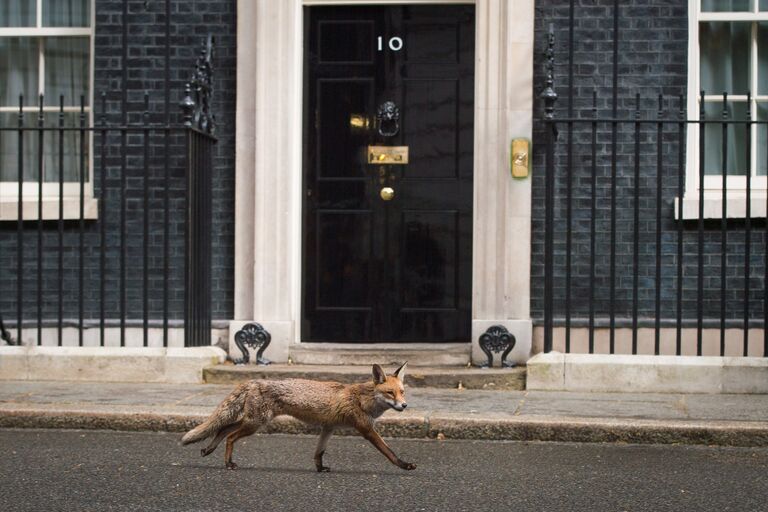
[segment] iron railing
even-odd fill
[[[213,39],[208,37],[181,105],[182,123],[172,124],[167,113],[164,122],[150,122],[150,96],[146,92],[140,117],[126,111],[109,113],[123,122],[110,124],[107,119],[109,94],[100,94],[100,119],[92,124],[82,97],[76,123],[66,124],[63,97],[54,123],[47,123],[43,96],[39,97],[35,124],[28,124],[24,98],[20,97],[16,126],[0,126],[0,138],[15,141],[17,172],[15,202],[15,230],[6,223],[0,227],[0,242],[4,251],[13,252],[15,263],[0,270],[0,285],[3,295],[0,311],[6,328],[17,336],[14,342],[44,344],[173,346],[170,330],[182,328],[185,347],[211,344],[211,240],[213,153],[215,120],[211,112]],[[76,329],[76,341],[65,336],[65,328]],[[130,339],[130,329],[138,329],[142,340]],[[65,161],[72,179],[65,183]],[[56,215],[46,210],[49,203],[58,209]],[[24,205],[34,204],[35,212],[31,215]],[[122,106],[128,104],[122,91]]]
[[[544,349],[573,351],[574,328],[586,329],[586,352],[617,352],[617,329],[631,329],[630,353],[640,353],[640,330],[652,330],[652,354],[693,354],[684,347],[684,329],[695,329],[695,355],[714,352],[704,350],[705,330],[715,329],[719,340],[719,355],[734,355],[737,341],[739,355],[768,355],[768,331],[765,327],[768,308],[768,229],[763,212],[753,217],[753,195],[758,192],[753,183],[752,139],[757,135],[757,144],[768,147],[768,120],[753,118],[748,94],[746,116],[735,118],[729,112],[729,94],[723,93],[718,118],[706,117],[703,90],[699,99],[700,110],[695,117],[688,114],[685,97],[643,99],[636,93],[632,107],[618,109],[615,74],[612,112],[605,116],[598,108],[598,93],[593,91],[590,108],[575,109],[571,76],[568,113],[558,118],[554,80],[554,33],[550,27],[547,54],[546,86],[540,96],[545,111],[539,125],[544,131],[545,158],[543,240],[543,313]],[[704,184],[708,145],[719,144],[721,177],[728,175],[729,141],[737,133],[744,134],[745,188],[740,198],[746,203],[744,218],[728,218],[728,207],[735,202],[728,190],[728,179],[721,179],[719,219],[705,217],[705,186],[697,186],[698,216],[684,221],[687,159],[686,141],[690,130],[697,134],[699,162],[695,173],[698,184]],[[608,331],[608,347],[597,347],[595,334],[600,328]]]

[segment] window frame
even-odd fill
[[[36,0],[35,26],[25,27],[0,27],[0,38],[89,37],[89,64],[87,101],[84,108],[88,127],[93,127],[93,120],[95,44],[95,0],[88,0],[90,6],[88,27],[43,27],[43,0]],[[42,187],[44,219],[59,219],[59,198],[61,194],[64,198],[64,219],[79,218],[80,180],[65,182],[62,193],[58,182],[44,182]],[[93,130],[87,130],[86,146],[88,151],[87,170],[87,178],[84,183],[85,218],[96,218],[97,203],[94,198],[93,141]],[[16,220],[18,213],[18,180],[0,182],[0,220]],[[37,220],[37,204],[40,191],[40,181],[24,180],[22,192],[24,220]],[[38,96],[45,86],[44,57],[43,46],[38,46]],[[19,106],[10,106],[0,105],[0,113],[19,114]],[[22,107],[22,113],[38,115],[40,109],[39,105]],[[79,105],[65,105],[64,112],[79,114],[81,109]],[[60,106],[43,106],[43,114],[59,113]],[[57,133],[54,131],[47,131],[46,136]],[[5,131],[6,134],[17,133],[13,131]],[[27,128],[33,125],[25,124]]]
[[[730,22],[734,21],[752,22],[751,39],[752,50],[750,66],[750,89],[756,93],[756,70],[758,65],[756,23],[761,22],[768,22],[768,11],[758,11],[759,0],[754,0],[752,12],[701,12],[701,0],[688,0],[688,71],[687,108],[689,119],[698,119],[700,110],[701,77],[700,73],[701,65],[699,41],[699,27],[701,22],[714,21]],[[694,219],[699,217],[699,196],[700,192],[699,175],[699,144],[700,126],[696,123],[689,123],[687,133],[686,169],[685,190],[683,199],[683,219]],[[751,130],[751,138],[749,171],[753,173],[750,180],[751,192],[751,217],[766,217],[766,188],[768,184],[768,176],[757,176],[755,166],[758,146],[757,135],[757,125],[752,125]],[[746,176],[730,175],[725,177],[727,189],[727,209],[726,213],[728,218],[746,218]],[[704,177],[704,218],[722,218],[722,202],[723,176],[711,174]],[[752,119],[756,118],[757,113],[756,106],[758,102],[768,106],[768,95],[759,95],[753,94],[751,100]],[[705,103],[722,104],[722,94],[708,94],[704,96]],[[746,103],[747,95],[728,95],[728,101],[736,103]],[[674,216],[678,217],[678,209],[676,204]]]

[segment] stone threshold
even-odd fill
[[[300,365],[355,365],[370,366],[373,362],[383,366],[392,365],[399,365],[407,361],[409,368],[420,367],[460,367],[470,364],[472,347],[470,342],[462,343],[355,343],[305,342],[292,344],[288,347],[291,362]]]
[[[318,380],[328,380],[346,383],[365,382],[371,378],[371,365],[295,365],[273,364],[264,366],[256,365],[234,365],[230,363],[207,367],[203,372],[205,382],[215,384],[229,384],[254,379],[271,379],[300,378]],[[441,366],[437,367],[411,367],[409,362],[405,380],[406,386],[438,388],[495,390],[502,391],[525,390],[526,368],[522,366],[511,368],[484,368],[462,366],[452,367]],[[396,368],[393,366],[383,365],[385,370],[389,372]]]

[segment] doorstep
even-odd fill
[[[289,365],[273,364],[264,366],[248,365],[220,364],[203,369],[204,382],[214,384],[229,384],[254,379],[270,379],[301,378],[317,380],[327,380],[345,383],[365,382],[371,378],[371,365]],[[498,391],[525,390],[526,366],[507,368],[448,367],[444,366],[434,367],[411,366],[409,361],[405,382],[409,387],[498,390]],[[393,364],[384,364],[384,370],[390,372],[397,367]]]
[[[306,343],[294,343],[288,347],[291,363],[303,365],[358,365],[369,366],[374,363],[384,366],[399,365],[407,361],[409,368],[418,367],[453,367],[466,366],[471,363],[472,343]]]

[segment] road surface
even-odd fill
[[[179,434],[49,430],[0,430],[0,509],[7,511],[233,511],[405,511],[642,511],[768,511],[768,449],[691,447],[685,446],[488,442],[484,441],[388,440],[401,459],[418,464],[416,471],[400,471],[360,437],[332,437],[324,461],[333,470],[329,473],[316,473],[312,460],[315,438],[302,436],[264,435],[250,437],[236,445],[234,460],[241,466],[235,471],[223,469],[223,445],[210,457],[200,458],[199,445],[179,446]]]

